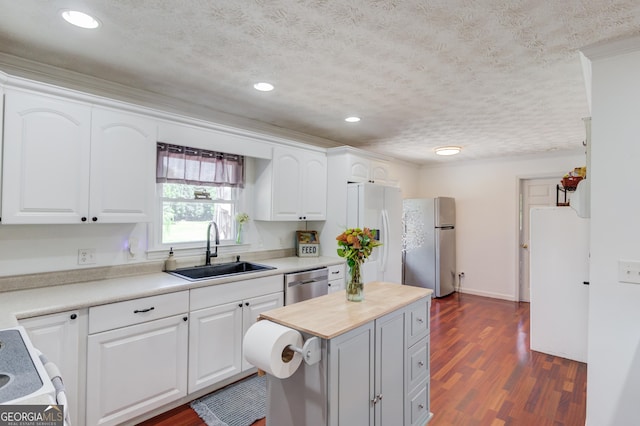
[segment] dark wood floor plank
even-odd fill
[[[512,302],[456,293],[445,298],[432,300],[431,339],[431,411],[435,414],[429,426],[584,426],[586,413],[586,364],[531,351],[529,345],[529,304]],[[146,422],[141,426],[206,426],[187,404]],[[264,418],[252,426],[265,426]]]
[[[586,400],[586,364],[532,351],[529,346],[529,304],[512,302],[461,294],[454,294],[445,298],[432,300],[431,361],[431,411],[435,414],[430,426],[507,425],[528,425],[581,426],[585,424]]]

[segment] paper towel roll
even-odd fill
[[[303,359],[300,354],[285,349],[290,345],[298,347],[302,347],[303,343],[302,335],[298,331],[267,320],[261,320],[252,325],[245,334],[243,342],[243,353],[246,360],[253,365],[280,379],[287,378],[294,374]]]

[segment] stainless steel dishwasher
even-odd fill
[[[297,272],[284,275],[285,301],[285,305],[287,305],[320,296],[328,294],[328,268],[324,267],[316,269]]]

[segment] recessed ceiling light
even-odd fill
[[[100,26],[100,22],[95,18],[89,15],[82,12],[71,10],[65,10],[60,13],[64,19],[71,24],[82,28],[89,29],[94,29]]]
[[[345,121],[352,123],[359,122],[361,119],[359,117],[353,116],[352,116],[345,118]]]
[[[461,148],[456,146],[446,146],[444,147],[439,147],[434,150],[437,155],[448,156],[458,154],[461,150]]]
[[[260,82],[253,85],[256,90],[263,91],[271,91],[275,88],[274,87],[272,84],[264,82]]]

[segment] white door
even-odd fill
[[[315,154],[307,153],[305,157],[304,166],[302,173],[303,177],[301,195],[302,202],[301,209],[301,214],[305,220],[323,220],[326,218],[327,184],[327,159],[325,154]]]
[[[302,167],[300,155],[297,151],[275,148],[273,162],[273,192],[272,199],[273,205],[272,220],[300,220],[301,195],[300,190],[302,175]]]
[[[82,424],[80,413],[84,411],[80,407],[80,400],[84,405],[84,399],[79,399],[79,377],[84,377],[84,373],[81,373],[80,355],[80,313],[78,310],[60,313],[24,319],[18,322],[25,328],[33,345],[45,355],[47,359],[57,365],[61,373],[64,383],[68,401],[68,409],[71,422],[75,424]],[[86,309],[83,314],[86,316]]]
[[[530,287],[529,276],[530,264],[529,241],[530,211],[531,207],[548,206],[556,206],[556,186],[562,177],[553,178],[525,179],[521,180],[520,191],[520,233],[519,242],[519,301],[530,302]]]
[[[91,111],[89,105],[44,95],[36,95],[7,89],[5,99],[2,206],[2,222],[20,224],[77,224],[87,220],[89,189],[90,129]]]
[[[88,336],[87,395],[87,425],[116,425],[187,395],[187,358],[188,324],[184,319],[184,314],[95,334]]]
[[[242,334],[243,338],[248,330],[257,320],[261,313],[284,306],[284,296],[283,292],[276,293],[250,299],[245,300],[243,310],[243,330]],[[242,360],[242,371],[244,371],[254,367],[254,366],[246,361],[243,355]]]
[[[192,312],[190,318],[189,347],[189,393],[193,392],[216,383],[241,372],[241,360],[243,303],[239,301],[231,303],[204,309]]]
[[[156,123],[148,118],[132,114],[127,114],[99,108],[94,108],[92,115],[91,167],[90,192],[90,220],[94,222],[118,223],[151,222],[151,209],[155,193]]]

